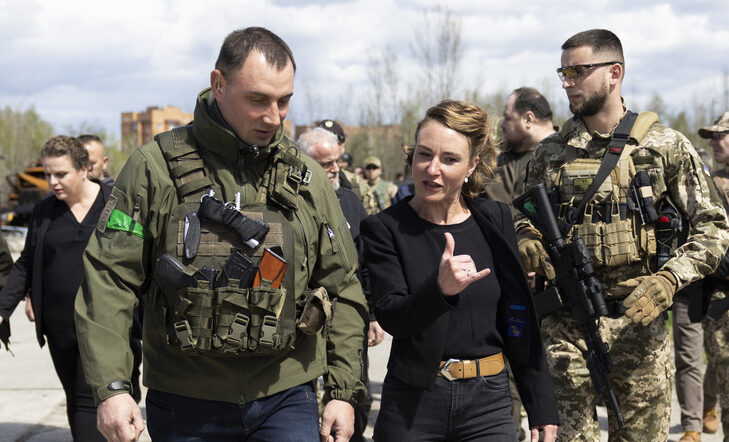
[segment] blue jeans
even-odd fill
[[[400,381],[388,373],[383,384],[381,405],[374,431],[374,440],[378,442],[383,441],[404,442],[449,441],[471,441],[512,442],[517,440],[516,432],[511,413],[511,397],[507,370],[503,371],[497,375],[450,381],[442,377],[437,377],[434,385],[428,390],[418,389]]]
[[[264,398],[241,405],[235,403],[212,401],[187,397],[150,389],[147,394],[146,400],[148,428],[153,441],[193,442],[214,441],[268,441],[319,442],[318,407],[312,383],[307,383]]]

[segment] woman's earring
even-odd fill
[[[468,176],[464,179],[464,183],[468,183]]]

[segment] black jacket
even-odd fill
[[[370,272],[375,314],[382,327],[394,337],[387,370],[398,379],[417,388],[428,389],[435,381],[444,348],[448,325],[448,312],[454,305],[445,300],[437,285],[436,269],[425,269],[420,257],[424,253],[432,253],[425,244],[422,251],[417,248],[418,242],[410,226],[402,224],[410,197],[366,220],[360,226],[365,248],[365,256]],[[479,198],[467,202],[494,255],[494,263],[502,294],[498,307],[498,327],[504,343],[503,351],[511,366],[521,398],[529,416],[530,426],[558,423],[559,419],[550,376],[545,358],[537,319],[529,287],[521,267],[510,209],[506,204]],[[423,272],[432,273],[423,284]],[[457,296],[450,302],[458,302]]]
[[[5,286],[0,293],[0,314],[4,321],[8,320],[18,304],[29,290],[35,321],[37,340],[41,347],[45,344],[45,340],[42,328],[42,295],[44,265],[44,243],[47,231],[50,225],[53,207],[59,201],[55,195],[51,194],[34,206],[29,225],[24,248],[20,256],[13,266]],[[111,193],[112,185],[101,184],[101,191],[105,204]]]
[[[371,302],[371,295],[368,269],[363,258],[363,247],[360,232],[360,224],[368,215],[360,199],[351,188],[351,184],[347,179],[343,173],[339,174],[340,185],[339,189],[335,192],[339,201],[342,211],[349,225],[349,229],[357,251],[359,264],[358,275],[365,296],[368,304],[370,321],[376,321]]]

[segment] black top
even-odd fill
[[[44,332],[42,327],[43,321],[44,303],[43,284],[45,260],[44,256],[46,235],[51,223],[54,209],[59,202],[55,195],[51,194],[34,206],[30,220],[24,248],[19,258],[14,264],[6,283],[0,293],[0,316],[7,320],[26,293],[30,293],[35,320],[36,335],[39,345],[43,346],[45,342]],[[102,183],[101,192],[104,203],[108,201],[110,197],[112,186]]]
[[[104,199],[100,189],[97,197],[83,220],[79,223],[66,203],[58,200],[52,209],[51,222],[47,231],[44,246],[44,261],[43,280],[44,302],[42,307],[43,329],[45,334],[52,339],[55,346],[63,348],[73,346],[76,341],[74,317],[74,299],[84,275],[82,261],[83,252],[100,216],[104,206]]]
[[[454,302],[454,308],[446,313],[448,317],[448,329],[442,359],[478,359],[498,353],[502,351],[503,341],[496,327],[496,306],[500,297],[500,288],[493,269],[493,257],[489,245],[472,216],[462,223],[450,225],[437,225],[419,217],[408,204],[410,218],[403,221],[412,224],[423,230],[416,236],[423,236],[420,240],[426,243],[430,250],[413,258],[421,261],[423,271],[419,274],[424,282],[437,272],[442,254],[445,247],[445,231],[453,235],[455,246],[454,255],[470,255],[479,271],[487,267],[492,269],[492,273],[486,277],[474,282],[458,295],[458,302]]]
[[[434,384],[438,368],[446,349],[452,313],[463,302],[467,303],[468,294],[462,293],[446,298],[438,288],[436,272],[444,249],[445,237],[437,244],[423,234],[422,221],[414,222],[414,214],[408,198],[375,215],[365,218],[360,227],[365,249],[365,257],[370,273],[373,306],[378,322],[394,338],[388,363],[388,374],[416,388],[428,389]],[[528,284],[522,270],[510,211],[507,205],[481,198],[466,201],[473,218],[493,254],[493,276],[499,286],[501,294],[495,304],[491,302],[488,308],[495,309],[494,322],[487,327],[495,327],[502,342],[501,347],[511,366],[520,395],[529,417],[530,425],[558,424],[559,420],[550,376],[545,358],[535,311]],[[481,329],[487,324],[482,320],[476,324]],[[456,239],[456,253],[459,253],[459,243]]]

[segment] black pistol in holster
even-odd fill
[[[155,282],[164,294],[168,308],[168,315],[174,315],[173,320],[167,322],[173,324],[173,329],[167,333],[175,337],[183,350],[193,347],[192,338],[192,332],[189,322],[185,320],[177,320],[178,311],[184,311],[185,307],[179,303],[184,301],[188,303],[191,301],[179,297],[177,292],[187,287],[199,287],[199,281],[206,281],[209,289],[214,289],[218,273],[216,269],[205,266],[198,270],[189,266],[185,267],[176,259],[172,255],[165,253],[157,260],[153,277]]]
[[[157,261],[154,276],[155,281],[162,291],[167,292],[171,294],[175,294],[177,290],[186,287],[193,287],[197,285],[197,279],[193,274],[185,273],[185,267],[170,254],[164,253]]]
[[[588,349],[583,353],[595,390],[606,400],[606,404],[612,408],[621,429],[625,427],[624,420],[620,411],[618,402],[610,385],[609,376],[612,364],[607,345],[600,337],[597,320],[602,316],[608,316],[608,310],[604,299],[600,282],[595,277],[589,252],[582,238],[576,234],[568,241],[564,240],[545,188],[543,184],[538,184],[513,201],[515,207],[526,216],[540,232],[546,242],[548,254],[557,276],[549,289],[550,293],[536,293],[535,298],[535,305],[540,296],[550,297],[559,296],[558,301],[561,305],[567,308],[571,315],[578,323]],[[543,309],[539,315],[545,315]]]

